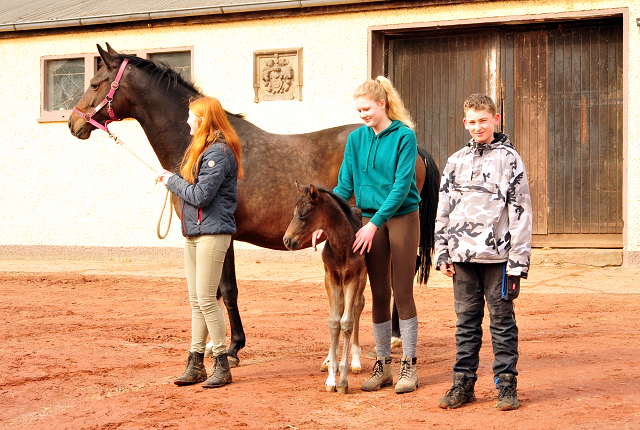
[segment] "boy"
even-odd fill
[[[465,101],[463,121],[472,138],[467,145],[449,158],[442,175],[436,224],[435,249],[436,267],[444,274],[453,278],[455,309],[457,315],[456,336],[457,353],[453,376],[453,387],[438,401],[441,408],[456,408],[475,400],[474,388],[481,344],[485,297],[490,316],[490,326],[494,355],[493,369],[495,386],[499,390],[497,406],[501,411],[519,408],[516,390],[517,383],[518,337],[513,301],[519,293],[520,278],[527,278],[530,259],[532,219],[531,201],[527,177],[522,160],[504,133],[494,133],[494,127],[499,124],[500,118],[492,99],[485,95],[473,94]]]

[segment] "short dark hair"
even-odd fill
[[[477,111],[485,110],[489,111],[492,115],[496,115],[497,109],[495,104],[491,97],[483,94],[471,94],[466,100],[464,104],[464,112],[465,116],[469,109]]]

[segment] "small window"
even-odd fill
[[[91,79],[97,71],[101,62],[100,56],[96,53],[64,56],[55,56],[41,57],[41,104],[39,122],[67,121],[75,105],[79,102],[89,85]],[[193,47],[186,47],[179,50],[175,48],[169,49],[144,50],[138,51],[121,51],[124,53],[137,56],[168,65],[180,73],[182,77],[189,81],[193,81]]]
[[[86,70],[93,70],[92,63],[94,55],[86,55],[41,57],[41,102],[39,122],[56,121],[66,121],[74,107],[81,98],[85,91],[93,74],[87,75]]]
[[[46,111],[59,111],[72,109],[77,103],[83,95],[85,86],[84,81],[85,68],[84,59],[65,59],[61,60],[55,60],[47,62],[47,85]]]
[[[187,51],[188,52],[169,52],[151,53],[148,58],[157,63],[162,63],[167,65],[178,72],[179,72],[182,77],[190,81],[192,80],[191,65],[191,52]]]

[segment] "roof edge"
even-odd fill
[[[107,15],[79,18],[70,18],[41,21],[23,22],[0,24],[0,33],[16,32],[34,30],[58,29],[63,28],[119,23],[201,16],[250,12],[270,11],[282,9],[290,9],[342,5],[358,3],[366,3],[379,2],[385,0],[281,0],[277,1],[266,1],[259,3],[239,3],[210,7],[200,7],[184,9],[177,9]]]

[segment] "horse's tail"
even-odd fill
[[[418,273],[418,281],[422,284],[427,282],[432,264],[432,257],[435,241],[435,223],[439,194],[440,175],[436,164],[434,160],[427,150],[418,145],[418,153],[425,163],[426,169],[426,175],[425,182],[421,191],[421,202],[419,207],[420,227],[420,231],[419,250],[416,263],[416,270]]]

